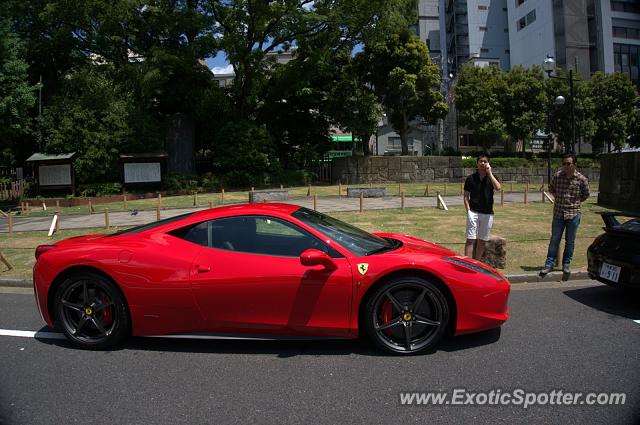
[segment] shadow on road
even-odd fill
[[[564,294],[577,302],[606,313],[636,320],[640,319],[640,296],[636,293],[632,293],[604,285],[592,287],[566,290]]]
[[[300,355],[328,355],[332,356],[356,354],[364,356],[383,357],[391,356],[378,350],[368,341],[363,339],[355,340],[288,340],[284,341],[270,340],[200,339],[192,339],[153,337],[132,337],[118,350],[130,350],[185,353],[247,354],[262,354],[275,355],[280,358],[294,357]],[[492,330],[445,339],[437,349],[422,355],[429,355],[438,351],[453,352],[486,345],[496,342],[500,336],[500,328]],[[36,340],[42,343],[66,349],[79,350],[65,339],[50,339],[36,336]],[[40,332],[52,332],[49,328],[43,327]]]

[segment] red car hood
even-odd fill
[[[427,241],[417,238],[411,236],[392,233],[375,233],[376,236],[390,238],[398,240],[402,242],[403,246],[391,253],[397,254],[418,254],[422,255],[427,254],[440,257],[445,256],[451,256],[458,255],[457,253],[448,249]]]

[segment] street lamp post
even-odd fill
[[[548,105],[547,110],[547,125],[548,129],[547,150],[547,183],[550,184],[551,180],[551,166],[552,136],[551,131],[550,108]],[[555,69],[555,61],[552,57],[548,56],[543,63],[543,68],[549,78],[561,78],[550,75]],[[571,105],[572,127],[572,143],[575,139],[575,124],[573,112],[573,84],[572,73],[570,69],[570,88],[572,101]],[[555,97],[554,104],[559,105],[564,105],[566,99],[560,95]],[[572,152],[574,152],[574,146],[572,146]]]
[[[576,136],[575,135],[575,112],[574,89],[573,70],[569,68],[569,75],[568,79],[570,92],[570,101],[571,129],[571,145],[569,150],[568,142],[565,146],[565,151],[568,152],[575,153]],[[566,79],[568,78],[556,76],[551,75],[555,69],[556,63],[552,56],[547,55],[547,56],[543,62],[543,69],[547,74],[549,78]]]

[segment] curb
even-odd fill
[[[561,272],[552,272],[543,278],[539,277],[538,273],[516,274],[509,275],[505,275],[510,283],[529,283],[552,282],[561,282],[563,273]],[[586,280],[590,279],[587,271],[575,271],[577,272],[572,272],[569,281],[576,280]]]
[[[544,278],[539,277],[538,273],[517,274],[505,275],[511,284],[529,283],[556,282],[561,282],[563,272],[551,272]],[[32,279],[6,278],[0,278],[0,287],[33,287]],[[577,280],[588,280],[589,278],[588,272],[584,271],[578,271],[572,273],[568,281]]]

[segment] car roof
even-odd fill
[[[282,215],[289,215],[301,208],[299,205],[295,205],[283,203],[251,203],[249,204],[239,204],[217,207],[197,212],[189,217],[195,220],[199,220],[218,217],[250,214],[263,215],[273,214]]]

